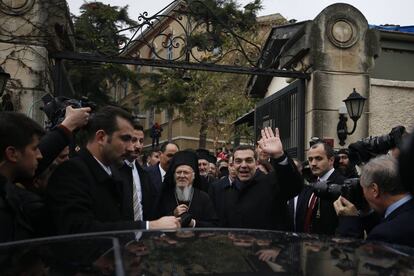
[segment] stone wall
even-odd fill
[[[368,24],[362,13],[349,4],[334,4],[324,9],[310,24],[310,31],[306,37],[308,42],[307,46],[310,47],[309,58],[312,68],[311,80],[307,84],[305,103],[305,143],[307,148],[309,139],[314,136],[333,139],[335,149],[340,147],[336,132],[339,119],[339,109],[343,102],[355,88],[362,96],[368,97],[370,86],[370,79],[368,70],[374,65],[374,58],[379,51],[378,38],[374,32],[368,28]],[[345,147],[355,141],[368,135],[368,116],[366,115],[367,107],[365,107],[364,112],[359,120],[355,133],[347,138]],[[348,119],[348,131],[352,130],[353,121]]]
[[[403,125],[411,129],[414,127],[414,81],[395,81],[379,79],[371,79],[371,87],[368,104],[369,104],[369,135],[375,136],[389,133],[392,128],[397,125]]]
[[[44,121],[44,114],[38,109],[41,105],[41,97],[48,93],[53,93],[54,87],[52,76],[54,61],[49,58],[49,52],[74,48],[73,36],[70,35],[73,31],[66,0],[49,0],[45,1],[25,0],[23,1],[3,1],[0,6],[0,66],[12,76],[7,85],[5,93],[10,94],[15,110],[26,114],[41,123]]]

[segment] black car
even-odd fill
[[[223,229],[183,229],[179,231],[144,231],[136,232],[126,231],[73,235],[0,244],[0,275],[74,275],[78,276],[101,275],[203,275],[207,274],[220,275],[341,275],[414,275],[414,249],[381,243],[370,243],[349,239],[340,239],[329,237],[319,237],[301,234],[271,231]]]

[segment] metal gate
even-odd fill
[[[274,128],[278,127],[279,129],[281,140],[285,151],[292,157],[298,158],[300,160],[304,160],[304,144],[305,114],[304,112],[305,80],[297,80],[288,86],[259,102],[256,107],[255,114],[255,128],[256,140],[258,140],[260,136],[260,130],[264,127],[268,126]]]

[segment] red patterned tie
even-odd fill
[[[317,197],[313,192],[310,199],[310,203],[307,210],[305,218],[304,228],[304,232],[306,233],[310,233],[311,229],[312,219],[313,212],[317,202]]]

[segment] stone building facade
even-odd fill
[[[361,117],[358,121],[356,131],[347,138],[345,147],[359,139],[372,135],[380,135],[388,133],[393,127],[399,124],[411,127],[414,123],[412,112],[414,108],[414,76],[412,72],[414,68],[414,43],[413,45],[414,33],[387,30],[380,27],[370,26],[362,13],[351,5],[338,3],[327,7],[313,20],[277,27],[272,30],[267,47],[275,52],[274,66],[279,69],[288,69],[309,73],[309,79],[304,82],[303,101],[303,114],[299,120],[303,120],[304,130],[300,137],[301,149],[306,150],[311,137],[327,138],[333,140],[335,148],[340,147],[337,135],[337,126],[339,118],[339,110],[343,102],[355,88],[360,94],[368,99]],[[251,80],[247,89],[250,96],[264,98],[273,97],[294,83],[294,79],[260,77]],[[260,128],[263,122],[256,116],[255,127]],[[348,130],[352,129],[352,120],[348,119]],[[292,128],[285,128],[288,135]],[[277,127],[277,120],[273,122],[273,127]],[[279,46],[271,48],[273,44]]]
[[[168,140],[168,124],[172,119],[172,141],[178,144],[182,149],[191,148],[195,149],[199,147],[199,135],[200,123],[187,124],[181,114],[176,109],[171,119],[168,115],[166,111],[157,112],[153,109],[145,110],[142,97],[139,89],[134,89],[130,84],[126,83],[125,84],[114,88],[111,95],[114,100],[132,111],[140,120],[145,129],[145,148],[151,148],[151,142],[150,134],[152,125],[156,122],[160,124],[163,130],[160,140],[160,144]],[[162,13],[161,20],[154,20],[157,23],[146,29],[128,48],[122,55],[129,57],[137,57],[145,59],[159,59],[175,61],[181,61],[183,41],[179,37],[185,37],[183,26],[187,27],[187,19],[184,15],[178,20],[172,19],[175,10],[180,3],[178,1]],[[267,37],[272,27],[286,21],[279,13],[258,18],[258,37],[265,38]],[[209,126],[206,144],[206,149],[212,151],[229,141],[230,133],[227,131],[221,132]],[[131,65],[127,65],[130,70],[143,74],[151,72],[157,72],[157,68],[151,67]],[[169,43],[170,38],[180,47],[168,47]],[[201,60],[204,56],[197,56],[203,53],[195,53],[197,60]],[[194,57],[190,57],[190,61],[194,61]]]
[[[0,1],[0,66],[12,76],[7,85],[5,93],[10,95],[15,110],[26,114],[41,123],[45,120],[43,113],[39,108],[42,104],[41,97],[47,93],[55,94],[54,79],[56,61],[48,57],[51,52],[74,49],[73,29],[67,4],[65,0],[50,0],[46,1],[24,0],[20,1]]]

